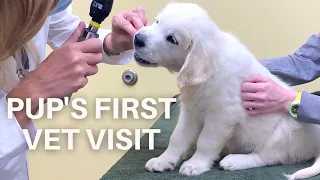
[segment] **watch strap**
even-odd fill
[[[302,95],[302,92],[300,91],[299,90],[295,99],[291,104],[300,104]]]
[[[110,33],[106,35],[103,42],[103,49],[107,56],[116,56],[121,54],[119,53],[114,53],[110,52],[107,46],[106,39],[107,41],[107,37],[112,33]]]
[[[298,108],[300,104],[302,96],[302,92],[300,91],[298,91],[297,95],[294,101],[291,102],[289,111],[292,117],[297,118],[298,112]]]

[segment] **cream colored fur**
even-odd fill
[[[198,175],[210,170],[215,161],[221,157],[220,166],[225,170],[233,171],[279,164],[296,163],[306,160],[317,159],[313,166],[286,176],[291,180],[311,177],[320,174],[320,126],[316,125],[299,123],[293,119],[286,113],[277,113],[253,117],[249,117],[241,105],[240,92],[241,83],[255,74],[266,76],[272,79],[284,88],[291,88],[273,75],[257,61],[253,54],[233,35],[220,30],[204,10],[196,4],[188,3],[170,3],[160,12],[156,22],[150,26],[144,27],[137,33],[140,41],[144,42],[143,46],[135,46],[137,62],[142,66],[163,67],[178,74],[177,81],[181,91],[180,101],[181,105],[179,120],[170,139],[169,146],[163,154],[148,161],[145,166],[150,172],[170,170],[180,167],[179,173],[187,176]],[[196,150],[190,159],[184,159],[188,151],[192,145],[196,145]]]

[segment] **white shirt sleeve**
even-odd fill
[[[119,55],[113,56],[108,56],[103,50],[103,54],[102,52],[104,58],[103,61],[104,63],[114,65],[125,65],[131,62],[133,58],[134,54],[134,50],[130,50],[125,52],[124,52]],[[99,29],[98,34],[99,32],[99,39],[103,42],[107,34],[111,32],[110,30],[104,29]]]
[[[71,14],[70,10],[66,9],[67,10],[62,11],[51,16],[48,18],[50,19],[49,24],[48,40],[47,42],[50,47],[54,49],[58,48],[64,44],[65,42],[70,36],[77,28],[80,22],[80,18]]]
[[[48,38],[48,45],[54,49],[59,47],[63,45],[64,43],[77,28],[79,24],[81,21],[79,17],[72,15],[72,8],[70,5],[69,8],[61,12],[51,16],[50,18],[50,22]],[[121,65],[128,64],[133,58],[133,49],[132,51],[128,51],[121,54],[122,55],[114,56],[108,56],[103,51],[103,63],[115,65]],[[110,31],[111,30],[103,29],[99,29],[98,34],[99,32],[99,38],[103,43],[103,41],[105,37]]]
[[[0,115],[0,168],[4,166],[10,162],[13,158],[27,151],[28,147],[26,139],[21,128],[13,114],[12,115],[13,118],[11,119],[8,118],[8,106],[6,98],[6,96],[3,96],[0,100],[0,110],[1,108]],[[31,142],[33,143],[36,132],[35,128],[33,123],[32,122],[29,128],[28,127],[30,138],[31,136]]]

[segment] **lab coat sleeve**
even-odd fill
[[[65,10],[59,13],[55,14],[50,17],[50,22],[48,40],[48,44],[51,48],[55,49],[63,45],[65,42],[76,29],[81,21],[79,17],[72,15],[72,7],[70,6]],[[107,56],[105,52],[102,52],[103,58],[103,63],[115,65],[124,65],[129,63],[133,58],[133,50],[129,51],[127,51],[120,54],[121,55],[113,56]],[[101,29],[98,31],[99,35],[99,39],[103,42],[104,38],[110,31],[110,30],[105,29]]]
[[[8,104],[5,96],[0,99],[0,110],[1,108],[0,115],[0,168],[4,166],[10,162],[10,160],[19,155],[27,151],[28,147],[26,139],[21,128],[13,114],[12,113],[12,118],[9,119],[8,112]],[[33,143],[36,132],[35,127],[33,123],[32,122],[28,128],[29,133],[31,142]]]
[[[48,40],[47,42],[49,46],[53,49],[55,49],[61,47],[71,35],[78,27],[78,26],[81,21],[79,17],[72,15],[71,10],[72,12],[71,5],[69,8],[65,10],[55,14],[49,17],[50,19],[49,23]]]

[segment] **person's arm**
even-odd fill
[[[320,77],[320,34],[316,34],[318,35],[313,35],[309,38],[305,44],[300,47],[297,51],[290,55],[278,58],[269,59],[265,59],[260,61],[271,73],[279,77],[286,82],[291,86],[298,85],[310,82]]]
[[[0,98],[0,110],[1,108],[0,115],[0,168],[8,164],[13,158],[22,153],[23,153],[28,150],[28,146],[25,137],[23,133],[22,128],[14,114],[11,114],[12,118],[10,120],[8,117],[8,105],[6,96],[4,96]],[[24,129],[28,129],[31,140],[33,143],[36,131],[33,123],[31,121],[27,123],[24,123],[25,125]]]
[[[70,6],[65,10],[51,16],[50,18],[50,22],[48,38],[48,44],[51,48],[55,49],[61,47],[70,36],[77,28],[79,24],[81,21],[79,17],[72,15],[72,7]],[[133,52],[131,51],[127,51],[115,56],[108,56],[104,51],[102,52],[103,58],[103,63],[115,65],[120,65],[127,64],[132,60],[133,56]],[[99,32],[99,39],[103,42],[105,38],[105,37],[110,31],[111,30],[103,29],[99,29],[98,34]]]
[[[306,43],[301,46],[297,51],[290,55],[278,58],[261,60],[261,64],[265,66],[271,73],[277,76],[292,86],[299,85],[310,82],[320,77],[320,34],[310,36]],[[320,124],[320,97],[304,91],[301,98],[300,106],[297,119],[298,121],[312,123],[316,124]]]
[[[300,105],[298,112],[297,120],[301,122],[316,124],[319,124],[320,126],[320,96],[315,95],[304,91],[302,94]]]

